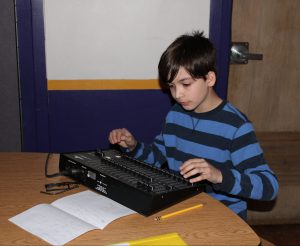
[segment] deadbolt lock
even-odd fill
[[[232,42],[231,48],[230,63],[233,64],[247,64],[248,62],[248,60],[263,60],[263,55],[261,54],[253,53],[249,53],[249,43],[247,42]]]

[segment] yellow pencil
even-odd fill
[[[177,215],[191,210],[202,207],[203,205],[204,204],[200,204],[184,209],[171,213],[161,216],[155,217],[155,220],[161,220]]]

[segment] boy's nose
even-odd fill
[[[182,90],[180,88],[176,88],[175,93],[175,99],[180,99],[182,96]]]

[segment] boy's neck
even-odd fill
[[[214,90],[214,89],[211,88],[207,97],[204,102],[195,109],[194,112],[199,113],[203,113],[208,112],[216,108],[221,104],[223,100],[218,96]]]

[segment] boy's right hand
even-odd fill
[[[133,135],[125,128],[120,128],[122,129],[115,129],[111,131],[108,138],[110,143],[113,144],[117,144],[124,148],[126,148],[130,151],[134,150],[137,144],[137,142]]]

